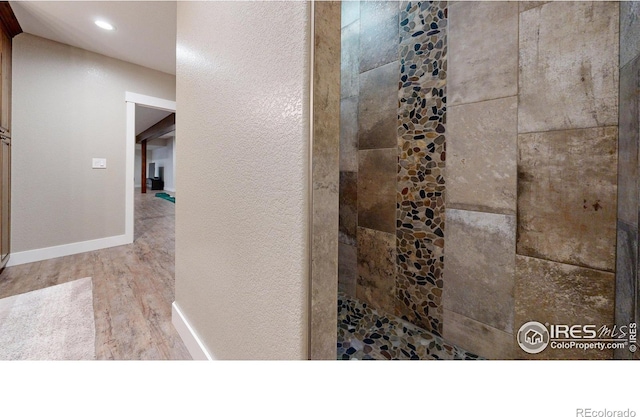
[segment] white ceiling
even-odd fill
[[[156,109],[140,106],[136,106],[135,121],[135,134],[137,135],[155,124],[166,117],[173,112]]]
[[[10,1],[13,10],[24,32],[108,56],[175,75],[176,26],[176,1]],[[113,31],[106,31],[97,27],[93,22],[97,19],[107,20],[117,28]]]

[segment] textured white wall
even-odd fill
[[[125,233],[125,131],[126,117],[125,90],[171,100],[175,100],[175,77],[171,75],[23,33],[13,40],[12,222],[12,251],[17,252],[120,235]],[[107,158],[107,170],[91,170],[91,161],[93,157]]]
[[[301,359],[307,357],[308,305],[307,239],[308,235],[308,91],[309,11],[306,2],[178,2],[177,79],[177,135],[180,139],[177,157],[176,252],[176,303],[214,357],[222,359]]]

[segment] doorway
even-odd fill
[[[134,239],[134,228],[135,202],[134,198],[135,188],[135,170],[136,166],[135,162],[136,138],[136,108],[143,109],[142,114],[155,114],[147,109],[157,110],[166,114],[176,112],[176,102],[172,101],[130,92],[126,92],[125,96],[127,116],[126,135],[126,155],[125,218],[125,234],[127,243],[133,243]],[[175,156],[176,150],[174,136],[173,141],[173,150],[171,159],[173,170],[173,184],[175,184]]]

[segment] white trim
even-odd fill
[[[159,98],[140,94],[131,92],[125,92],[125,102],[132,102],[144,106],[144,107],[155,108],[168,111],[176,112],[176,102],[174,101]]]
[[[175,301],[172,304],[172,323],[177,331],[177,332],[194,360],[213,360],[215,359],[208,351],[191,325],[182,312]]]
[[[166,188],[165,186],[164,191],[175,192],[176,192],[176,190],[172,188]]]
[[[174,135],[172,139],[172,145],[173,143],[172,150],[172,160],[173,168],[172,166],[173,174],[173,181],[174,189],[169,189],[169,191],[174,192],[175,192],[175,188],[177,183],[176,180],[176,155],[177,151],[176,146],[177,141],[176,140],[175,132],[174,130]],[[176,112],[176,116],[177,118],[177,114]]]
[[[135,177],[134,173],[135,169],[135,105],[176,112],[176,102],[155,97],[140,94],[126,91],[125,93],[126,113],[126,138],[125,161],[126,165],[125,172],[125,236],[127,243],[133,243],[134,239],[134,207]]]
[[[134,239],[134,197],[135,175],[134,176],[135,167],[135,102],[126,101],[126,138],[125,161],[125,224],[125,235],[127,238],[127,243],[133,243]]]
[[[43,248],[20,252],[11,253],[7,266],[13,266],[50,259],[81,253],[108,248],[116,246],[124,245],[129,243],[126,235],[119,235],[110,237],[62,245]]]

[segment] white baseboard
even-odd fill
[[[6,267],[13,266],[71,255],[81,253],[113,247],[132,243],[133,242],[124,235],[110,237],[68,244],[26,251],[11,253]]]
[[[175,192],[177,191],[173,188],[164,188],[164,191]]]
[[[172,304],[172,322],[184,344],[194,360],[213,360],[215,359],[208,351],[178,306],[175,301]]]

